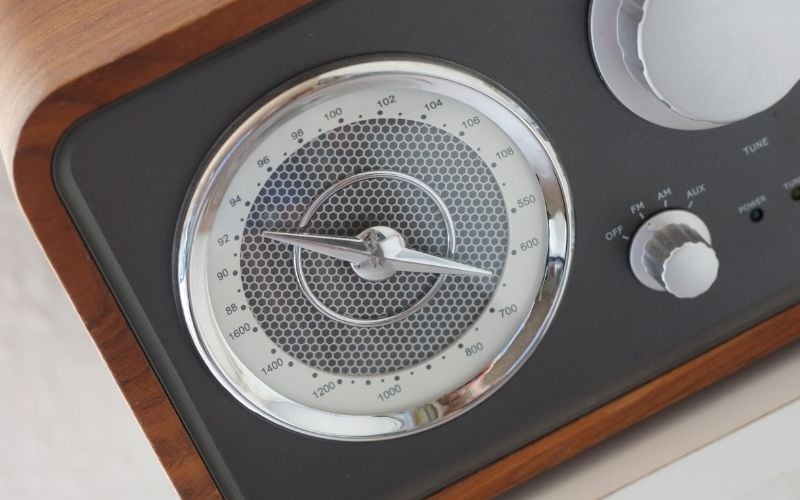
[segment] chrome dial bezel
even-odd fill
[[[467,411],[488,397],[510,379],[535,350],[551,322],[564,292],[573,250],[574,226],[570,193],[566,179],[555,151],[537,123],[519,102],[480,75],[459,66],[433,59],[409,56],[383,56],[340,63],[335,67],[301,79],[260,101],[232,126],[207,159],[186,203],[178,235],[176,274],[178,297],[185,324],[200,355],[215,377],[240,403],[257,414],[294,431],[313,436],[346,441],[369,441],[406,436],[444,423]],[[214,186],[235,174],[235,168],[272,127],[298,106],[313,106],[316,99],[350,84],[367,85],[370,79],[387,77],[406,80],[445,95],[469,95],[482,97],[470,103],[477,111],[490,107],[495,115],[502,108],[504,123],[496,123],[512,137],[536,175],[543,193],[547,216],[547,257],[544,275],[535,303],[527,319],[501,352],[474,377],[457,389],[416,407],[384,414],[349,415],[324,411],[290,400],[259,381],[231,351],[217,327],[209,307],[205,280],[191,278],[203,274],[213,215],[222,201],[213,197]]]

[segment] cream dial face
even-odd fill
[[[181,234],[178,276],[186,321],[205,361],[227,389],[251,409],[291,429],[334,439],[377,439],[407,434],[449,419],[486,396],[510,376],[533,350],[553,313],[563,283],[571,236],[564,186],[554,155],[529,117],[515,102],[471,73],[445,64],[420,60],[398,59],[355,63],[303,81],[270,98],[235,125],[205,169],[190,200]]]

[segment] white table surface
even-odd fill
[[[161,499],[177,497],[102,360],[72,308],[21,215],[4,175],[0,175],[0,402],[0,498]],[[511,493],[508,498],[580,499],[608,496],[616,500],[647,498],[800,498],[800,402],[787,403],[800,397],[800,345],[780,354],[584,454]]]

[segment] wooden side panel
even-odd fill
[[[51,159],[59,139],[72,123],[101,106],[115,100],[228,43],[307,4],[310,0],[182,0],[176,3],[157,0],[5,0],[0,3],[0,103],[0,146],[20,203],[50,261],[180,495],[193,498],[217,498],[220,494],[164,391],[55,191],[51,175]]]
[[[33,110],[44,98],[66,83],[114,61],[138,49],[144,44],[156,39],[231,2],[231,0],[185,0],[178,2],[167,2],[124,0],[99,1],[27,0],[5,0],[0,5],[0,60],[2,64],[2,77],[0,81],[0,100],[3,104],[3,112],[0,116],[0,149],[10,156],[21,127]],[[12,167],[11,157],[7,156],[7,167]]]

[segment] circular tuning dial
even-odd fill
[[[572,218],[567,185],[554,151],[522,105],[482,76],[444,61],[412,57],[376,56],[334,64],[303,76],[263,98],[218,142],[189,198],[180,231],[176,276],[187,329],[210,371],[233,397],[257,414],[285,428],[322,438],[353,441],[396,438],[434,427],[468,411],[511,378],[538,345],[554,314],[563,290],[572,250]]]
[[[633,112],[653,123],[672,128],[690,130],[713,128],[747,118],[770,107],[786,95],[800,79],[800,3],[795,0],[652,0],[593,0],[590,28],[595,60],[606,83],[618,99]]]
[[[630,260],[632,270],[641,283],[654,290],[668,292],[678,298],[694,298],[706,292],[716,280],[719,264],[715,251],[711,246],[711,239],[708,229],[702,220],[692,213],[682,210],[669,210],[658,214],[647,220],[636,233],[632,241]]]

